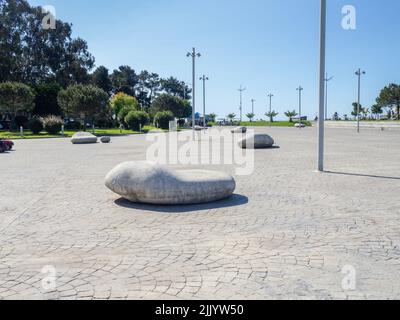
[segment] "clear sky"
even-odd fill
[[[139,72],[144,69],[158,73],[164,77],[173,75],[186,82],[191,82],[191,60],[185,55],[194,45],[202,55],[197,64],[198,78],[204,73],[211,79],[207,84],[207,113],[215,112],[220,118],[232,112],[239,114],[239,86],[243,85],[248,89],[244,94],[244,114],[251,111],[251,99],[255,99],[257,119],[264,118],[268,103],[267,93],[273,92],[273,107],[283,118],[283,112],[298,108],[298,97],[296,89],[300,84],[303,88],[303,114],[315,118],[317,111],[317,104],[319,29],[319,0],[110,0],[28,0],[32,5],[53,5],[56,9],[58,18],[73,24],[74,36],[80,36],[88,42],[90,52],[96,57],[96,66],[103,65],[112,70],[121,65],[129,65]],[[351,114],[351,103],[357,100],[357,79],[354,73],[359,66],[368,72],[362,80],[362,104],[369,107],[373,104],[381,88],[391,82],[400,82],[400,43],[399,39],[400,23],[400,0],[328,0],[327,70],[334,78],[329,85],[329,113]],[[342,25],[342,7],[346,5],[353,5],[357,11],[357,30],[343,30]],[[202,107],[201,82],[197,81],[197,106]]]

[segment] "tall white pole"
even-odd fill
[[[195,91],[195,85],[196,81],[195,76],[195,61],[196,55],[195,48],[193,48],[192,57],[192,90],[193,94],[192,101],[193,106],[192,113],[192,124],[193,140],[195,140],[195,96],[196,98]]]
[[[247,89],[246,88],[242,88],[242,86],[239,87],[241,88],[237,90],[240,92],[240,120],[242,123],[243,115],[243,103],[242,96],[243,92]]]
[[[324,80],[325,75],[326,43],[326,0],[321,0],[320,3],[320,50],[319,73],[319,118],[318,116],[319,127],[318,160],[318,171],[323,172],[324,170],[324,149],[325,127],[325,112],[324,108],[325,94],[325,89]]]
[[[268,96],[269,98],[269,108],[270,110],[269,109],[270,115],[270,127],[272,127],[272,98],[274,95],[270,93]]]
[[[358,74],[358,93],[357,116],[357,133],[360,133],[360,109],[361,91],[361,69],[358,69],[357,76]]]
[[[196,53],[196,49],[194,48],[193,47],[191,54],[190,51],[187,55],[187,57],[192,57],[192,94],[193,92],[192,101],[192,126],[193,136],[193,140],[195,140],[195,112],[196,108],[195,103],[195,90],[196,76],[195,61],[196,57],[200,57],[201,55],[198,53]]]
[[[204,75],[199,79],[203,81],[203,125],[205,129],[206,127],[206,81],[210,79]]]

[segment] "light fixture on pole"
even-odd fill
[[[203,81],[203,125],[205,129],[206,127],[206,94],[205,83],[210,79],[204,75],[199,79]]]
[[[242,86],[240,86],[240,88],[238,90],[240,93],[240,120],[242,123],[243,115],[243,102],[242,97],[243,93],[246,89],[247,88],[242,88]]]
[[[328,73],[326,73],[325,82],[326,82],[325,91],[325,120],[328,120],[328,82],[332,80],[335,77],[331,76],[333,77],[328,77]]]
[[[318,171],[323,172],[324,170],[324,150],[325,128],[325,114],[324,106],[325,96],[325,74],[326,52],[326,0],[320,0],[320,47],[319,72],[319,113],[318,120],[319,124],[318,133]]]
[[[358,77],[358,92],[357,109],[357,132],[360,133],[360,112],[361,106],[360,102],[361,94],[361,76],[366,74],[366,72],[361,70],[360,67],[355,73]]]
[[[302,124],[302,91],[305,89],[300,86],[296,89],[299,93],[299,123]],[[301,129],[301,126],[300,127]]]
[[[272,118],[272,97],[273,97],[275,96],[271,93],[267,95],[269,98],[269,104],[270,120],[270,125],[272,128],[272,120],[271,122]]]
[[[200,53],[196,53],[196,49],[194,48],[193,47],[192,52],[187,53],[187,57],[191,57],[192,59],[192,126],[193,136],[193,140],[195,140],[195,89],[196,75],[195,70],[196,72],[195,65],[196,58],[202,57]]]

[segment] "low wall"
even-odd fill
[[[372,122],[374,121],[368,122],[361,121],[360,124],[360,128],[365,129],[386,130],[400,130],[400,120],[399,122],[391,121],[380,121]],[[344,128],[353,129],[357,128],[357,122],[355,121],[326,121],[325,124],[326,128]]]

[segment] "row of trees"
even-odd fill
[[[96,86],[92,85],[76,84],[60,90],[55,98],[60,111],[64,116],[82,120],[85,127],[88,122],[95,123],[96,120],[103,119],[111,121],[116,120],[121,124],[125,126],[129,126],[128,121],[125,120],[129,113],[136,112],[135,116],[141,117],[141,119],[154,119],[158,112],[170,112],[172,118],[187,118],[191,113],[191,107],[188,101],[167,93],[162,94],[155,98],[149,108],[145,109],[136,98],[125,93],[121,92],[114,95],[110,98],[108,93]],[[17,82],[5,82],[0,84],[0,113],[10,115],[13,124],[18,115],[27,115],[35,111],[36,91],[29,86],[25,84]],[[131,123],[133,123],[133,116],[130,115]],[[54,115],[54,109],[49,112]],[[43,99],[43,95],[38,98]],[[21,124],[16,124],[15,128]]]
[[[381,115],[386,112],[388,119],[395,119],[400,120],[400,85],[394,84],[392,83],[382,89],[379,95],[376,100],[376,103],[369,108],[363,107],[362,105],[358,106],[358,102],[354,102],[352,105],[353,108],[351,114],[354,118],[360,117],[364,119],[380,119]],[[333,117],[334,120],[339,120],[339,116],[336,112]],[[344,117],[347,121],[348,116],[344,114]]]
[[[52,29],[43,28],[43,20],[47,13],[43,13],[41,7],[32,7],[26,0],[0,0],[0,78],[3,83],[0,99],[0,121],[6,117],[13,117],[20,112],[42,117],[49,115],[77,115],[88,118],[95,114],[100,118],[109,116],[109,112],[104,107],[110,98],[118,93],[123,93],[136,99],[140,109],[152,115],[160,102],[151,110],[157,96],[162,101],[171,102],[170,110],[179,117],[187,113],[191,90],[185,83],[173,77],[163,78],[157,74],[145,70],[138,73],[130,66],[124,65],[110,72],[106,67],[100,66],[93,71],[95,64],[95,59],[88,49],[87,42],[79,38],[72,38],[72,25],[56,19],[56,28]],[[184,108],[182,106],[183,102],[174,98],[186,101]],[[176,112],[180,108],[185,110]],[[78,104],[81,109],[77,109]]]

